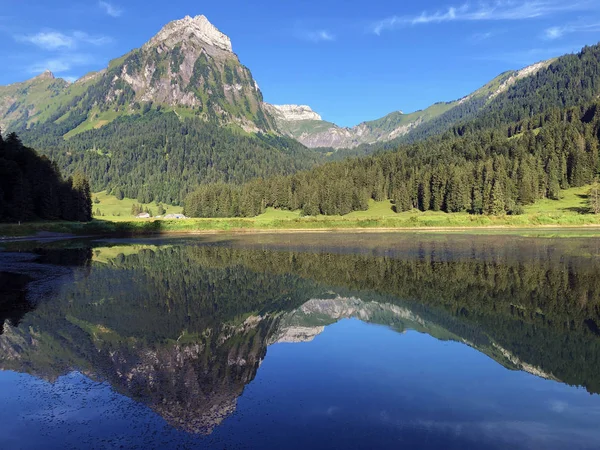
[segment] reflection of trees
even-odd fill
[[[204,248],[197,251],[198,263],[227,260],[231,264],[241,264],[259,273],[294,274],[304,278],[361,292],[361,298],[375,293],[385,297],[388,302],[408,302],[412,310],[434,318],[437,322],[450,328],[469,341],[486,344],[487,336],[518,357],[571,384],[584,386],[594,392],[600,392],[600,337],[598,331],[600,319],[600,261],[594,258],[567,258],[537,249],[529,249],[527,258],[516,259],[497,254],[489,256],[473,248],[478,257],[454,259],[440,256],[424,245],[418,253],[400,258],[376,257],[367,255],[293,252],[270,252],[224,248]]]
[[[91,258],[91,250],[87,248],[74,248],[76,249],[38,250],[34,253],[0,253],[0,334],[2,334],[4,325],[7,321],[14,326],[18,325],[26,313],[33,310],[38,299],[53,295],[59,285],[59,281],[71,276],[76,268],[80,269],[89,265]]]
[[[235,409],[236,400],[248,382],[254,378],[269,343],[280,340],[294,341],[311,340],[323,327],[343,317],[357,317],[370,322],[392,325],[398,332],[410,327],[442,339],[463,339],[508,367],[536,371],[599,392],[600,354],[598,330],[600,307],[600,263],[593,259],[567,258],[542,252],[515,259],[501,253],[489,256],[475,248],[476,257],[448,257],[426,246],[393,258],[366,254],[232,248],[217,246],[175,246],[116,257],[105,263],[94,263],[83,277],[75,277],[74,282],[62,285],[51,301],[41,302],[35,311],[24,316],[20,327],[8,327],[0,342],[3,368],[33,373],[51,380],[73,369],[110,382],[116,390],[152,407],[173,425],[192,432],[209,432]],[[47,253],[41,258],[58,265],[78,258]],[[336,300],[337,295],[357,299]]]

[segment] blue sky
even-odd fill
[[[437,101],[449,101],[464,96],[502,72],[566,53],[600,42],[600,1],[596,0],[424,0],[417,2],[382,0],[348,0],[292,1],[282,0],[209,2],[184,0],[154,2],[137,0],[3,0],[0,12],[1,57],[0,85],[27,79],[49,67],[57,76],[73,79],[106,66],[109,60],[140,46],[160,30],[165,23],[185,16],[202,14],[232,39],[233,47],[243,64],[250,68],[268,102],[308,104],[325,119],[347,126],[380,117],[394,110],[409,112],[424,108]]]

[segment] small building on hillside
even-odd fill
[[[145,219],[149,218],[151,217],[149,213],[145,212],[143,213],[141,213],[136,216],[136,218]]]

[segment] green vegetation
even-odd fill
[[[431,230],[440,229],[446,232],[454,230],[469,229],[470,233],[498,232],[499,227],[502,233],[514,232],[524,235],[530,235],[533,229],[546,228],[578,228],[576,232],[562,233],[567,236],[597,234],[594,228],[588,231],[577,227],[600,227],[600,216],[590,213],[587,196],[590,186],[562,190],[560,200],[541,200],[524,208],[523,215],[490,216],[415,210],[396,213],[390,201],[370,201],[368,210],[353,212],[344,216],[302,216],[299,210],[295,211],[267,208],[264,213],[253,218],[218,218],[173,220],[155,219],[134,219],[131,215],[131,208],[136,202],[130,199],[117,200],[115,196],[104,193],[94,194],[101,202],[93,207],[103,207],[113,215],[100,216],[89,224],[50,222],[40,222],[20,225],[0,225],[0,236],[25,236],[34,234],[39,231],[48,231],[83,235],[100,234],[134,234],[186,233],[227,231],[326,230],[364,229],[413,230],[418,229]],[[168,213],[178,213],[182,208],[164,205]],[[158,207],[153,203],[143,205],[153,211]],[[551,235],[556,235],[556,231],[548,231]]]
[[[201,185],[186,198],[184,212],[190,217],[252,217],[260,214],[268,207],[301,211],[305,216],[340,215],[368,209],[369,201],[391,200],[397,213],[418,209],[422,211],[465,212],[474,215],[501,216],[505,214],[516,216],[523,214],[525,207],[541,199],[558,199],[564,189],[583,186],[592,182],[599,169],[600,104],[595,103],[588,106],[551,111],[504,128],[472,131],[461,136],[447,136],[421,143],[402,146],[393,152],[329,163],[285,177],[279,176],[251,181],[241,186],[218,183]],[[517,133],[525,133],[518,139],[510,139]]]
[[[120,200],[114,195],[110,195],[105,191],[92,194],[94,218],[109,221],[123,221],[132,219],[132,207],[136,204],[140,204],[143,210],[149,209],[152,213],[152,216],[168,214],[178,214],[182,213],[182,207],[163,204],[162,205],[166,212],[159,213],[159,206],[156,202],[150,203],[140,203],[135,200],[127,198]]]
[[[311,167],[321,160],[320,156],[292,139],[262,134],[250,135],[234,131],[197,117],[187,118],[180,109],[170,112],[151,109],[146,112],[121,115],[100,128],[81,132],[64,141],[63,136],[65,129],[61,126],[40,126],[26,132],[27,143],[46,149],[45,153],[67,174],[79,170],[85,172],[89,178],[93,191],[114,191],[121,188],[127,198],[135,198],[140,203],[150,203],[156,200],[168,204],[181,204],[187,193],[199,183],[217,182],[240,183],[256,177],[263,177],[278,174],[288,174]],[[114,113],[106,110],[97,117],[111,117]],[[80,126],[87,127],[99,122],[82,122]]]
[[[4,141],[0,134],[0,222],[18,222],[38,220],[61,220],[86,222],[91,220],[91,197],[89,183],[81,172],[76,172],[72,178],[64,180],[55,164],[43,156],[39,156],[34,150],[24,147],[16,134],[11,132]]]

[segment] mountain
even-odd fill
[[[351,128],[338,126],[324,120],[308,106],[285,105],[281,106],[269,105],[268,109],[275,118],[279,130],[285,134],[294,138],[310,148],[329,147],[336,149],[352,148],[365,144],[371,145],[417,134],[428,124],[436,124],[448,122],[446,118],[451,117],[450,124],[474,116],[487,104],[506,91],[519,80],[533,76],[540,70],[547,67],[553,60],[549,60],[532,65],[517,71],[509,71],[500,75],[473,93],[461,99],[445,103],[437,103],[423,110],[407,114],[397,110],[377,120],[363,122]]]
[[[110,62],[109,66],[100,72],[89,74],[71,85],[47,72],[27,82],[0,88],[0,119],[5,127],[17,125],[28,126],[41,122],[69,123],[68,137],[105,125],[118,117],[133,114],[146,105],[159,106],[185,116],[195,116],[225,124],[233,123],[250,132],[271,131],[274,127],[263,106],[261,93],[249,70],[241,64],[233,50],[230,39],[210,23],[204,15],[187,17],[169,23],[140,48]]]
[[[45,72],[31,79],[24,82],[16,83],[6,86],[0,86],[0,129],[4,130],[17,123],[27,117],[33,116],[42,117],[44,113],[50,109],[50,105],[54,104],[54,98],[64,92],[67,88],[69,84],[63,79],[56,79],[50,70]]]
[[[78,169],[87,175],[94,190],[123,191],[127,197],[145,201],[159,200],[177,205],[192,187],[205,182],[243,182],[251,178],[290,173],[313,166],[321,159],[319,155],[293,140],[277,134],[275,122],[263,102],[262,94],[249,69],[242,65],[232,49],[231,41],[203,16],[187,17],[169,23],[141,47],[111,61],[106,69],[85,76],[71,84],[47,72],[29,81],[0,88],[0,123],[5,130],[17,130],[25,143],[56,161],[65,174],[71,175]]]

